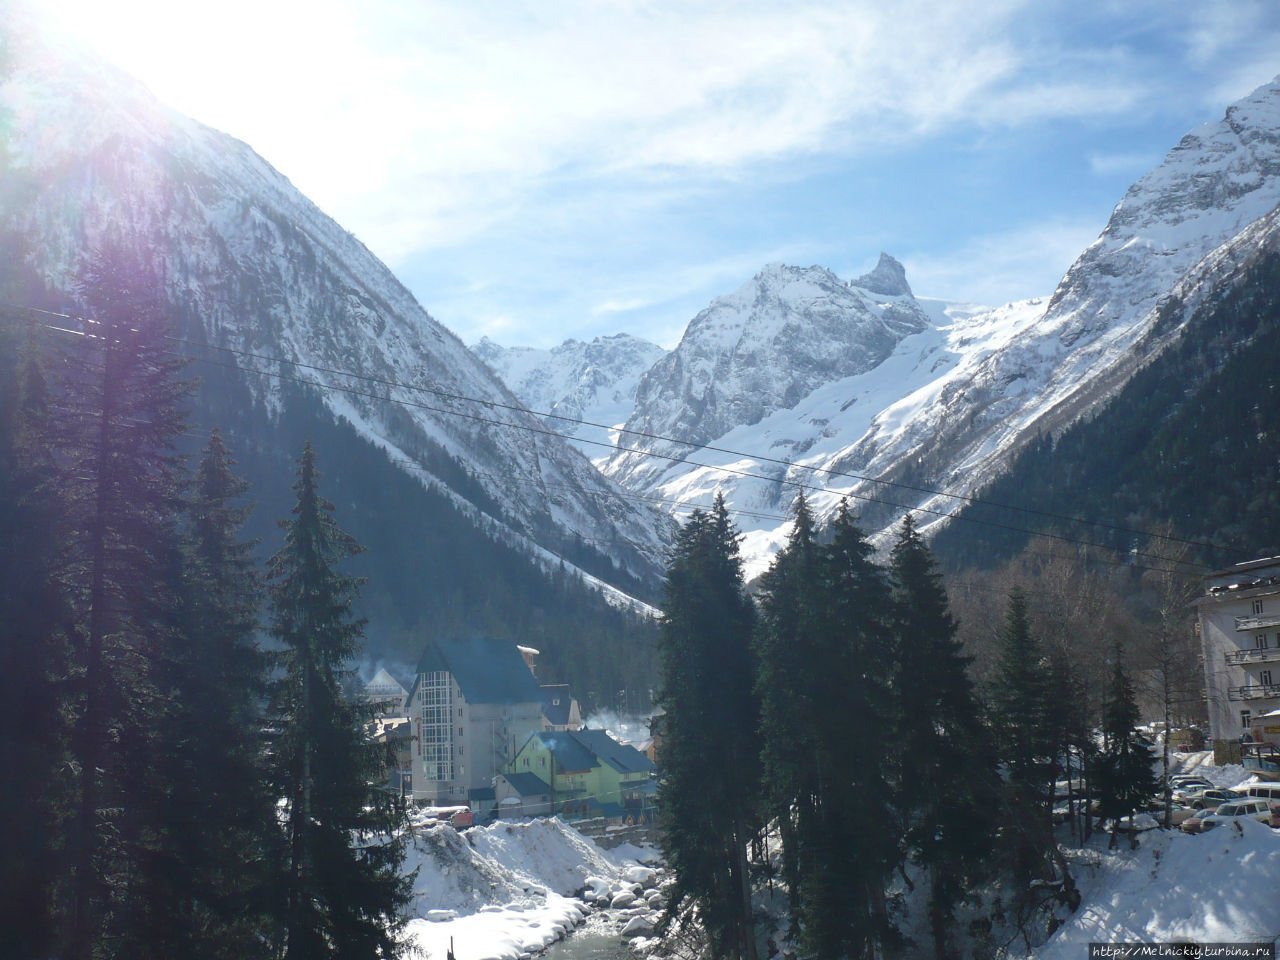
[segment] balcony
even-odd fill
[[[1234,617],[1235,631],[1243,631],[1258,630],[1273,627],[1280,626],[1280,613],[1272,613],[1258,615]]]
[[[1229,651],[1224,654],[1225,662],[1229,665],[1243,665],[1248,664],[1280,661],[1280,647],[1275,648],[1247,648],[1233,651]]]
[[[1235,701],[1280,698],[1280,684],[1253,684],[1228,688],[1228,700]]]

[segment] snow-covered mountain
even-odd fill
[[[626,572],[645,578],[655,574],[667,520],[621,493],[580,454],[523,409],[515,396],[454,335],[435,321],[380,261],[245,144],[164,108],[140,84],[92,58],[55,55],[32,34],[10,34],[7,70],[0,83],[0,243],[10,255],[0,267],[0,289],[9,301],[25,295],[75,310],[75,277],[90,253],[109,236],[152,250],[162,269],[170,307],[201,375],[207,362],[240,367],[237,377],[250,402],[274,419],[282,416],[299,378],[319,385],[308,392],[422,484],[447,496],[482,529],[552,563],[562,542],[609,543],[608,552]]]
[[[899,266],[886,257],[873,272],[847,285],[822,268],[769,267],[736,293],[716,301],[692,321],[681,344],[643,377],[623,441],[635,451],[616,453],[602,468],[634,491],[688,504],[708,504],[716,491],[723,492],[747,535],[743,550],[751,572],[759,572],[785,536],[785,514],[800,484],[808,486],[817,511],[829,512],[848,494],[872,531],[883,529],[911,508],[946,514],[1000,471],[1028,436],[1064,425],[1110,395],[1165,341],[1146,341],[1164,305],[1185,307],[1274,234],[1280,199],[1280,82],[1272,82],[1230,107],[1224,118],[1186,135],[1158,167],[1129,189],[1100,236],[1072,266],[1052,296],[985,311],[914,299]]]
[[[547,425],[571,439],[592,461],[603,460],[611,451],[615,432],[609,428],[623,424],[634,408],[637,386],[642,375],[667,353],[656,344],[625,334],[593,338],[589,343],[571,339],[549,350],[523,347],[504,347],[485,337],[471,349],[489,365],[530,410],[545,417]]]
[[[771,264],[733,294],[717,299],[690,322],[678,346],[640,378],[634,412],[627,422],[627,445],[667,456],[682,456],[694,445],[712,442],[736,427],[756,425],[775,411],[791,408],[817,388],[838,379],[872,370],[888,357],[901,339],[929,327],[928,316],[914,299],[897,262],[883,255],[878,269],[860,281],[846,283],[824,268]],[[630,488],[644,487],[667,471],[667,460],[625,452],[612,456],[604,469]],[[667,439],[637,438],[638,433]],[[865,280],[878,290],[857,285]]]

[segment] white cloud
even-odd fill
[[[1045,75],[1045,56],[1018,41],[1033,5],[1028,0],[942,5],[926,0],[897,4],[819,0],[784,5],[770,2],[644,3],[565,0],[550,5],[382,0],[225,0],[215,16],[205,9],[154,0],[52,0],[176,106],[249,142],[382,255],[395,262],[412,250],[448,244],[509,219],[529,192],[543,189],[547,178],[694,171],[731,176],[750,163],[828,152],[866,151],[959,124],[1018,124],[1045,117],[1091,115],[1124,109],[1132,95],[1107,74]]]
[[[1129,114],[1155,114],[1182,100],[1241,95],[1278,68],[1275,0],[1205,0],[1188,9],[1164,0],[998,0],[873,2],[869,0],[559,0],[545,5],[474,0],[224,0],[217,9],[165,0],[40,0],[181,110],[246,140],[395,269],[440,257],[432,289],[414,288],[426,305],[471,340],[480,333],[548,341],[600,332],[591,322],[644,321],[651,329],[634,331],[668,345],[709,297],[733,289],[769,259],[821,263],[854,255],[853,244],[886,230],[880,223],[849,223],[840,250],[794,221],[777,236],[816,238],[774,250],[764,229],[741,237],[684,219],[711,190],[759,192],[764,178],[800,178],[807,167],[922,147],[939,151],[957,130],[978,143],[973,155],[1029,129],[1052,137],[1052,121],[1120,126]],[[921,238],[916,249],[955,251],[907,259],[913,288],[987,302],[1046,292],[1100,227],[1059,218],[1047,227],[992,233],[969,241]],[[1142,172],[1146,160],[1120,137],[1088,155],[1095,176]],[[819,200],[806,216],[826,216]],[[601,244],[616,248],[606,266]]]
[[[1217,108],[1246,95],[1258,86],[1273,79],[1280,70],[1280,54],[1277,49],[1277,34],[1280,30],[1280,7],[1271,0],[1203,0],[1188,7],[1189,27],[1186,39],[1187,59],[1192,67],[1210,74],[1213,80],[1201,93],[1206,107]]]

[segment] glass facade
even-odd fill
[[[423,673],[420,678],[421,720],[421,746],[424,777],[427,781],[452,782],[455,778],[452,731],[452,690],[451,675],[446,671]]]

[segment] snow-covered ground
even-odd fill
[[[1189,835],[1176,831],[1151,830],[1141,834],[1138,850],[1131,850],[1123,840],[1115,850],[1107,851],[1107,836],[1099,834],[1085,849],[1067,851],[1083,898],[1081,905],[1043,945],[1026,956],[1040,960],[1077,960],[1088,955],[1088,943],[1273,942],[1280,933],[1280,832],[1250,818],[1241,818],[1237,825],[1220,827],[1202,835]],[[1249,773],[1239,766],[1215,766],[1207,753],[1180,756],[1177,772],[1193,772],[1224,788],[1250,781]]]
[[[629,923],[632,935],[641,935],[656,920],[662,903],[660,873],[649,866],[656,852],[628,846],[607,852],[560,820],[544,819],[521,822],[501,822],[460,833],[441,823],[417,825],[405,868],[417,871],[407,935],[420,960],[445,960],[451,947],[457,960],[516,960],[538,953],[593,917],[621,936]],[[1272,942],[1280,933],[1280,832],[1248,818],[1199,836],[1159,830],[1143,831],[1136,851],[1122,841],[1115,850],[1106,850],[1108,837],[1100,831],[1085,849],[1065,848],[1083,900],[1076,912],[1059,916],[1063,924],[1044,944],[1026,953],[1015,939],[1007,956],[1041,960],[1080,960],[1090,942]],[[1209,754],[1178,755],[1174,772],[1194,772],[1225,788],[1248,782],[1249,774],[1240,766],[1215,767]]]
[[[651,858],[653,852],[630,846],[607,852],[558,819],[540,819],[524,822],[501,822],[459,833],[450,826],[438,823],[416,827],[405,865],[407,870],[417,870],[407,937],[423,960],[445,960],[451,946],[456,960],[514,960],[538,952],[579,926],[593,911],[607,906],[620,934],[629,922],[639,919],[632,929],[642,928],[655,919],[660,900],[656,892],[658,873],[638,861]]]

